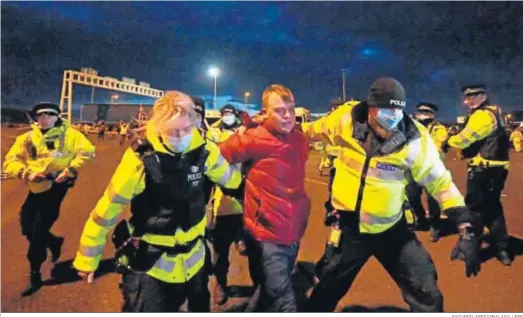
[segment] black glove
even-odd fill
[[[326,213],[324,217],[324,225],[328,227],[330,226],[339,220],[340,216],[338,211],[332,206],[330,198],[329,200],[325,202],[324,206],[326,211]]]
[[[444,153],[448,153],[450,146],[448,143],[448,140],[450,139],[445,140],[442,144],[442,150]]]
[[[213,243],[214,241],[214,229],[210,227],[206,227],[205,230],[205,235],[204,233],[205,238],[208,242]]]
[[[460,259],[464,260],[465,264],[466,272],[466,277],[471,277],[472,275],[477,276],[480,270],[481,263],[479,258],[480,246],[478,239],[472,230],[472,227],[461,228],[459,238],[456,244],[451,253],[451,260]]]

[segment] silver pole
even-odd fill
[[[214,79],[215,79],[214,84],[214,93],[213,108],[216,109],[217,95],[217,76],[215,76]]]
[[[344,69],[342,69],[342,98],[344,102],[346,99],[346,78],[345,80],[346,70]]]

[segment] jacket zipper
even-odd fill
[[[355,211],[358,215],[359,216],[362,203],[362,199],[365,185],[366,177],[369,167],[372,156],[367,156],[364,163],[362,171],[362,174],[360,178],[360,186],[358,192],[357,200],[356,202]]]

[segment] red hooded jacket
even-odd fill
[[[286,135],[272,133],[261,125],[254,128],[248,129],[241,135],[237,134],[232,135],[228,140],[220,144],[221,154],[231,163],[241,163],[250,162],[252,165],[246,177],[245,190],[244,223],[245,228],[257,241],[288,245],[299,242],[304,234],[310,211],[310,202],[304,187],[306,162],[308,157],[308,142],[304,134],[296,129]]]

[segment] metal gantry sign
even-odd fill
[[[67,102],[67,117],[70,124],[72,123],[72,106],[73,84],[77,84],[127,93],[149,97],[156,98],[162,97],[165,91],[151,88],[150,85],[138,85],[131,83],[117,80],[115,78],[98,76],[97,74],[71,70],[64,70],[63,81],[60,102],[60,109],[63,113],[66,100]]]

